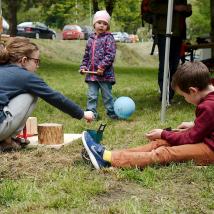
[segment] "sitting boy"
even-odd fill
[[[151,142],[145,145],[135,148],[113,151],[108,151],[101,144],[96,144],[89,134],[89,133],[83,131],[82,141],[83,139],[83,144],[88,154],[93,165],[97,170],[103,167],[107,167],[111,165],[115,167],[137,167],[142,168],[148,165],[155,164],[166,164],[172,162],[181,162],[193,160],[197,164],[201,165],[214,164],[214,87],[211,83],[210,74],[207,67],[202,62],[186,62],[185,64],[181,65],[173,76],[172,87],[178,94],[184,97],[186,101],[196,106],[196,117],[194,122],[183,122],[178,127],[179,131],[169,131],[161,129],[154,129],[147,133],[146,136]]]

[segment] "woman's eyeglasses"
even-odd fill
[[[40,59],[32,58],[33,57],[28,57],[26,58],[34,60],[35,64],[38,65],[40,64]]]

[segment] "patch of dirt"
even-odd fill
[[[66,147],[59,151],[55,150],[41,148],[16,152],[8,153],[1,153],[0,178],[1,180],[6,179],[18,179],[23,177],[28,178],[36,178],[40,179],[40,175],[45,173],[47,171],[54,169],[65,167],[70,167],[77,157],[79,157],[79,151],[73,151],[77,149]]]

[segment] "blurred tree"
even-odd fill
[[[67,0],[63,1],[62,0],[52,4],[50,5],[51,6],[47,5],[47,8],[43,7],[43,12],[45,19],[46,24],[50,25],[50,23],[53,27],[53,25],[58,28],[62,28],[63,25],[66,24],[72,20],[73,23],[73,19],[77,18],[76,15],[76,14],[73,10],[73,9],[75,6],[75,1],[73,1]]]
[[[95,12],[99,11],[99,7],[98,0],[92,0],[93,9],[93,13],[97,13]]]
[[[106,8],[106,10],[109,14],[111,16],[113,12],[114,7],[117,2],[117,0],[104,0],[105,10]],[[91,0],[92,2],[93,8],[93,12],[96,13],[99,9],[100,11],[100,7],[98,7],[104,3],[102,1],[95,0]]]
[[[189,20],[188,19],[189,23],[188,33],[190,36],[190,38],[194,40],[197,37],[202,35],[209,34],[211,30],[211,26],[210,23],[211,19],[210,8],[210,2],[214,0],[202,0],[204,1],[198,0],[192,0],[193,9],[193,13]]]
[[[21,2],[20,1],[12,0],[7,0],[5,3],[4,1],[3,8],[7,10],[6,14],[8,15],[9,27],[9,32],[10,36],[16,36],[17,30],[17,12],[20,6],[21,6]]]
[[[38,2],[39,4],[40,0],[24,0],[20,1],[14,0],[8,0],[3,2],[2,3],[2,8],[4,12],[4,16],[8,19],[9,23],[9,32],[10,36],[16,36],[17,30],[17,15],[18,11],[23,10],[21,11],[26,11],[30,9],[32,7],[38,5]]]
[[[140,8],[140,1],[132,0],[126,0],[126,3],[123,2],[125,1],[118,1],[115,7],[113,15],[114,20],[117,21],[118,30],[136,34],[137,29],[142,26],[141,25]],[[128,5],[130,6],[127,6]]]
[[[111,16],[112,16],[113,10],[115,5],[117,1],[115,0],[105,0],[105,6],[107,11],[110,15]]]

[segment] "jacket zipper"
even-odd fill
[[[92,71],[95,72],[94,69],[94,59],[95,55],[94,57],[95,52],[96,42],[97,36],[95,36],[95,40],[93,41],[92,48]],[[94,74],[92,74],[92,79],[94,79]]]

